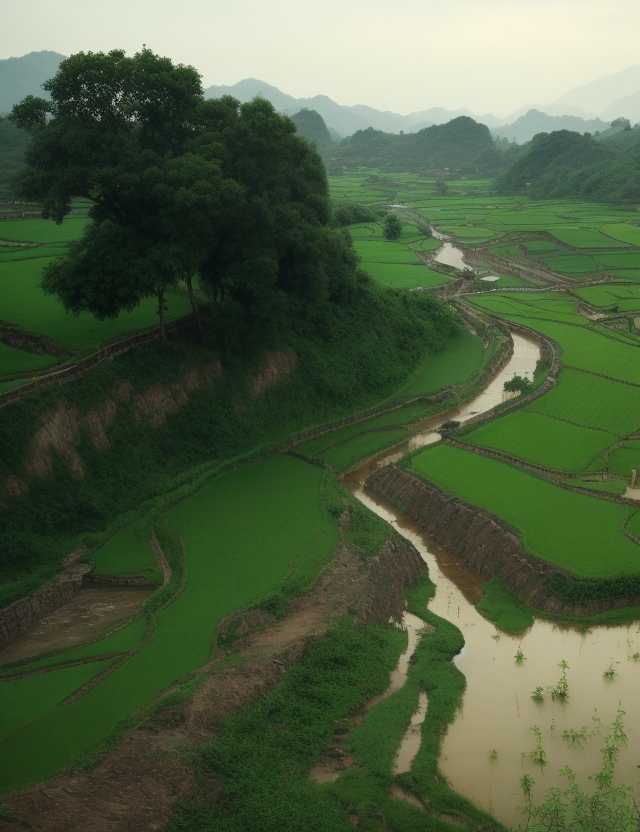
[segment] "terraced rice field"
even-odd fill
[[[134,526],[130,526],[119,531],[91,555],[91,560],[95,563],[94,570],[95,574],[130,576],[140,575],[152,581],[162,582],[162,573],[159,569],[148,541],[149,536],[148,530]]]
[[[132,313],[124,312],[114,320],[99,321],[87,312],[76,317],[66,313],[57,298],[44,295],[40,288],[43,270],[52,259],[65,254],[68,242],[79,239],[88,221],[86,218],[72,216],[59,225],[50,220],[36,219],[11,220],[0,223],[0,317],[3,323],[14,325],[31,334],[47,336],[71,352],[73,359],[89,354],[101,346],[143,329],[157,325],[157,304],[154,298],[145,299]],[[35,354],[0,343],[0,377],[18,374],[35,373],[71,358]],[[181,294],[167,293],[167,322],[182,317],[191,311],[190,302]],[[1,383],[0,390],[11,389],[26,380]],[[12,245],[9,241],[24,243],[30,245]]]
[[[155,613],[151,638],[80,699],[61,707],[59,703],[115,661],[100,656],[138,646],[147,626],[143,619],[89,647],[57,655],[56,663],[73,660],[84,650],[97,661],[74,667],[54,667],[48,673],[12,680],[0,680],[0,762],[3,792],[48,778],[97,745],[130,711],[209,659],[214,628],[224,616],[271,593],[287,576],[300,590],[307,587],[332,556],[338,537],[336,521],[322,503],[320,494],[325,473],[322,469],[289,456],[275,456],[223,475],[171,510],[166,518],[171,530],[184,540],[188,573],[187,584],[171,605]]]
[[[509,259],[522,259],[521,245],[531,259],[559,274],[576,279],[607,272],[633,280],[640,280],[640,228],[635,210],[567,200],[557,201],[534,201],[521,197],[500,197],[493,194],[491,180],[448,181],[449,196],[438,195],[433,187],[427,194],[420,190],[429,187],[429,182],[415,179],[411,188],[406,185],[407,177],[384,174],[376,177],[387,189],[372,193],[372,183],[377,175],[374,170],[345,172],[344,177],[331,177],[330,184],[335,199],[349,198],[366,204],[367,200],[381,204],[391,201],[390,196],[432,223],[437,229],[465,243],[487,247],[496,254]]]
[[[448,491],[503,518],[521,534],[525,550],[566,569],[578,576],[588,578],[604,578],[622,574],[632,574],[640,572],[640,549],[620,532],[621,525],[636,509],[568,491],[525,471],[497,461],[446,445],[435,445],[411,458],[410,469],[436,483]]]

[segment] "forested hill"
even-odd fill
[[[583,135],[565,130],[549,133],[542,133],[534,137],[523,149],[522,155],[499,177],[498,186],[500,192],[506,194],[522,194],[537,198],[577,197],[588,200],[622,204],[640,202],[640,144],[630,143],[623,153],[611,142],[599,142],[587,134]]]
[[[14,105],[28,95],[43,96],[41,85],[55,74],[64,56],[53,51],[30,52],[28,55],[0,60],[0,115],[8,113]]]
[[[381,168],[393,171],[407,171],[422,174],[437,172],[448,168],[451,172],[489,174],[500,168],[501,156],[487,127],[466,116],[461,116],[446,123],[425,128],[416,133],[395,135],[370,128],[359,131],[342,142],[333,154],[333,162],[352,167],[360,166]]]

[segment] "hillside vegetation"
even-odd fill
[[[588,134],[583,135],[565,130],[549,133],[541,133],[523,148],[522,154],[498,179],[499,192],[506,194],[524,194],[536,199],[571,197],[611,203],[632,203],[640,200],[640,147],[636,144],[625,145],[622,152],[613,150],[619,143],[613,144],[613,138],[608,142],[599,142]]]

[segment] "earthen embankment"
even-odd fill
[[[374,473],[365,486],[375,495],[387,501],[420,525],[437,543],[458,557],[484,581],[498,577],[507,588],[533,608],[553,614],[575,616],[591,615],[640,603],[640,596],[627,596],[589,601],[579,605],[566,602],[554,595],[548,587],[547,579],[555,574],[573,578],[568,572],[525,551],[517,534],[506,526],[499,518],[480,508],[447,493],[410,472],[389,464]]]

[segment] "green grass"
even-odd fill
[[[190,757],[200,773],[214,771],[224,777],[222,799],[217,802],[182,803],[167,832],[296,832],[313,829],[319,832],[346,832],[352,827],[343,808],[326,790],[310,780],[309,773],[324,749],[330,747],[336,719],[348,725],[350,712],[386,687],[389,674],[406,642],[406,634],[392,627],[369,626],[356,628],[346,619],[333,626],[323,641],[307,653],[300,663],[291,667],[277,688],[244,714],[227,720],[219,729],[216,741],[200,746]],[[378,787],[379,798],[384,802],[386,796]]]
[[[635,252],[613,253],[603,253],[597,255],[597,260],[607,269],[636,269],[640,268],[640,251]]]
[[[60,255],[66,252],[66,244],[38,245],[26,248],[2,246],[0,242],[0,262],[5,263],[11,261],[30,259],[35,259]]]
[[[573,226],[555,227],[551,233],[562,242],[575,248],[582,249],[599,249],[616,247],[616,241],[596,230],[592,230]],[[617,242],[618,247],[625,244]]]
[[[640,570],[640,549],[621,534],[620,526],[634,510],[628,507],[599,500],[565,490],[528,473],[497,461],[445,445],[437,445],[413,456],[408,463],[411,470],[435,482],[448,491],[503,518],[521,534],[525,550],[543,559],[559,565],[577,576],[587,578],[607,578],[622,574],[637,574]]]
[[[640,389],[586,373],[564,368],[559,378],[557,385],[549,392],[526,408],[529,412],[542,413],[601,430],[623,437],[640,427]],[[609,341],[604,341],[603,350],[607,349]],[[640,349],[635,351],[640,359]]]
[[[640,474],[640,440],[629,440],[623,446],[612,451],[606,455],[607,469],[613,473],[627,477],[631,477],[632,470],[636,470]]]
[[[570,277],[578,275],[595,273],[603,271],[602,264],[602,258],[605,255],[599,255],[598,260],[591,256],[579,253],[571,254],[563,254],[556,255],[552,254],[544,255],[537,258],[547,265],[554,271]]]
[[[364,432],[342,443],[317,454],[317,457],[330,464],[335,471],[340,473],[352,467],[359,462],[370,457],[407,438],[409,434],[404,428],[389,428],[382,431]]]
[[[88,220],[83,218],[67,219],[60,225],[56,225],[52,220],[34,219],[7,221],[0,224],[0,239],[15,241],[50,243],[66,242],[76,240],[81,237]]]
[[[525,603],[508,591],[498,577],[482,584],[483,596],[476,606],[477,611],[485,618],[495,624],[497,628],[509,634],[519,634],[530,628],[534,622],[534,617],[532,611]]]
[[[408,397],[424,393],[431,394],[448,386],[460,384],[466,381],[473,372],[483,366],[488,357],[480,338],[470,333],[465,328],[459,337],[450,341],[446,349],[431,356],[427,365],[420,368],[407,382],[400,391],[401,395]]]
[[[122,530],[109,539],[105,544],[91,554],[90,560],[94,561],[94,573],[99,574],[129,576],[142,575],[150,580],[162,582],[162,573],[158,566],[148,541],[149,532],[135,526],[131,526]]]
[[[571,478],[563,481],[566,485],[584,488],[595,491],[620,495],[624,495],[628,484],[624,481],[616,479],[597,481],[587,479]]]
[[[588,303],[596,307],[605,308],[613,306],[617,306],[621,309],[640,309],[640,287],[631,286],[607,285],[602,285],[581,289],[576,289],[575,294]]]
[[[18,736],[28,725],[35,725],[62,701],[109,665],[110,661],[105,661],[54,670],[46,674],[30,676],[11,681],[0,681],[0,745]],[[11,767],[12,760],[4,760],[3,768]],[[40,750],[46,754],[46,749]]]
[[[284,590],[291,596],[307,588],[320,569],[328,563],[338,539],[336,522],[319,500],[325,471],[289,456],[275,456],[233,471],[217,479],[171,511],[167,519],[171,529],[183,539],[188,557],[188,582],[180,597],[155,617],[156,630],[146,646],[108,676],[88,694],[65,708],[54,708],[57,701],[72,691],[49,691],[49,678],[68,671],[57,671],[37,677],[41,715],[0,743],[0,764],[7,773],[1,786],[5,792],[50,777],[96,746],[126,716],[142,703],[209,659],[214,629],[223,616],[269,595],[284,581]],[[14,682],[2,682],[6,695],[16,697],[9,690]],[[171,534],[160,543],[167,547]]]

